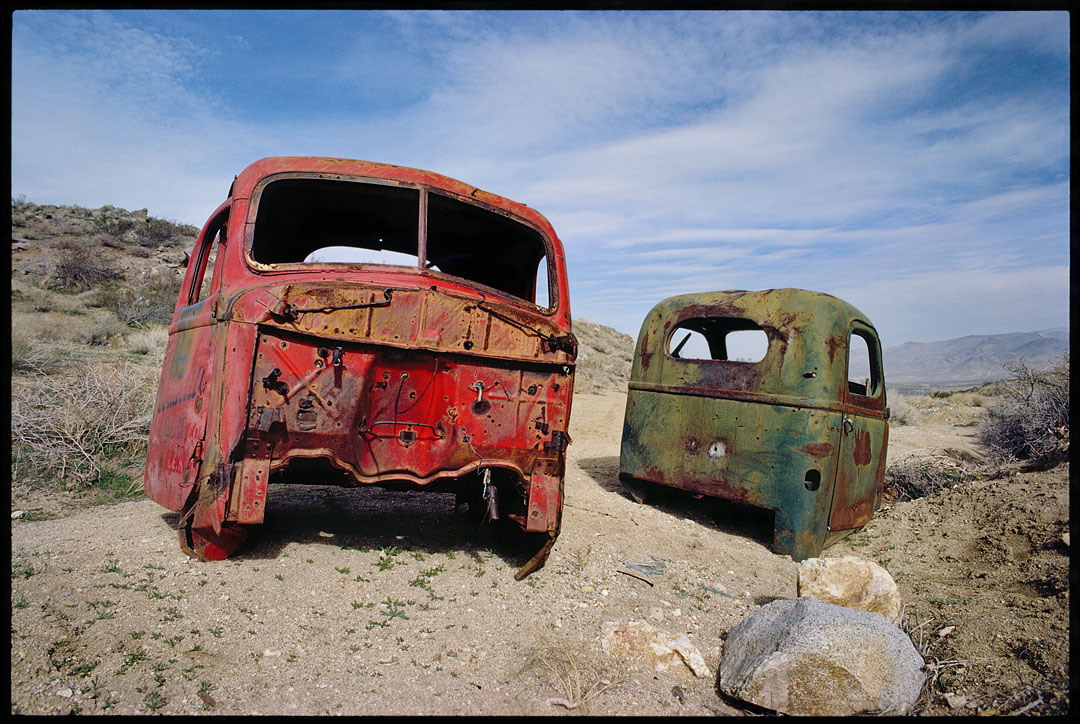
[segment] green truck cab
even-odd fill
[[[760,291],[724,291],[678,295],[661,301],[646,316],[639,334],[629,383],[618,475],[636,501],[643,502],[651,485],[659,484],[770,510],[774,513],[773,548],[797,561],[818,555],[822,549],[868,521],[880,504],[885,466],[889,418],[878,334],[865,315],[843,300],[821,293],[789,288]],[[731,344],[747,336],[761,341],[751,359],[740,359]]]

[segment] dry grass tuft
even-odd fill
[[[156,372],[150,368],[132,364],[83,363],[72,375],[51,375],[38,369],[12,380],[11,426],[13,451],[12,480],[22,475],[37,479],[58,478],[66,487],[83,488],[99,483],[108,462],[117,459],[129,459],[144,453],[153,409]]]
[[[532,671],[540,681],[554,690],[557,696],[546,698],[545,703],[571,710],[585,706],[592,699],[622,683],[623,679],[606,674],[603,668],[589,661],[589,655],[575,653],[561,646],[541,646],[533,651],[525,666],[525,670]]]
[[[963,480],[964,470],[954,460],[943,456],[918,456],[912,455],[888,466],[885,475],[884,490],[893,498],[903,500],[912,500],[934,494],[943,489],[957,486]]]

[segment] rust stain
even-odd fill
[[[804,445],[800,450],[808,455],[819,458],[827,457],[832,454],[834,449],[832,445],[825,442]]]
[[[870,463],[872,459],[872,453],[871,438],[868,431],[862,429],[855,431],[853,459],[856,465],[860,466],[864,466]]]

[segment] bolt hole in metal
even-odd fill
[[[808,469],[804,478],[804,485],[806,489],[812,492],[817,490],[820,487],[821,475],[819,471],[815,469]]]
[[[726,454],[726,444],[722,441],[713,442],[708,449],[708,455],[711,459],[716,460],[724,458]]]

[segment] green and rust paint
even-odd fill
[[[638,338],[629,385],[620,456],[620,479],[632,486],[636,480],[688,490],[697,494],[732,500],[774,511],[774,549],[799,561],[816,555],[829,543],[866,523],[879,505],[886,454],[888,416],[877,333],[864,315],[848,303],[829,295],[797,289],[759,291],[726,291],[680,295],[663,300],[645,317]],[[764,357],[758,362],[674,358],[669,352],[671,336],[685,321],[716,318],[747,321],[764,332],[769,342]],[[869,390],[848,384],[849,344],[853,333],[866,340],[872,374]]]

